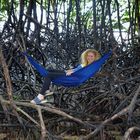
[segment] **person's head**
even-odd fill
[[[88,49],[82,53],[81,56],[81,64],[84,66],[86,66],[94,61],[98,60],[101,56],[99,52],[94,49]]]

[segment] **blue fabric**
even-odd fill
[[[94,76],[94,75],[101,67],[104,62],[105,64],[105,61],[109,58],[112,53],[110,50],[108,53],[103,55],[99,60],[95,61],[87,66],[82,68],[81,68],[70,75],[68,76],[64,76],[58,77],[52,81],[54,84],[58,85],[62,85],[67,87],[76,86],[77,86],[81,84],[87,80],[91,77]],[[46,77],[48,73],[46,69],[38,63],[30,56],[25,53],[23,54],[26,55],[29,61],[40,74],[41,75],[44,77]]]
[[[40,75],[44,77],[47,76],[48,73],[46,69],[42,66],[30,56],[26,53],[21,53],[24,55],[25,55],[30,63],[31,64],[33,65],[36,70],[40,73]]]

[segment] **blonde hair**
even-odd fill
[[[94,54],[95,56],[95,60],[94,61],[98,60],[101,56],[99,52],[94,49],[88,49],[82,53],[81,56],[81,63],[83,66],[87,66],[88,65],[87,56],[89,52],[90,54],[90,52]]]

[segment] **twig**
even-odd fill
[[[140,133],[140,128],[138,127],[134,127],[136,126],[129,128],[125,133],[123,139],[121,140],[129,140],[130,136],[130,134],[134,131],[139,131]]]
[[[130,104],[130,105],[125,108],[118,113],[112,116],[111,118],[107,119],[100,124],[95,130],[86,136],[81,138],[81,140],[87,140],[91,138],[92,136],[97,134],[106,124],[115,119],[121,116],[126,114],[127,113],[133,112],[131,111],[133,110],[135,103],[136,99],[140,91],[140,86],[139,86]]]

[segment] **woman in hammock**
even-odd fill
[[[30,102],[36,104],[40,104],[44,99],[45,93],[48,89],[49,90],[50,85],[52,80],[57,77],[62,76],[66,76],[64,75],[68,76],[82,68],[90,64],[94,61],[98,60],[101,56],[100,56],[99,52],[93,49],[88,49],[82,53],[81,56],[81,64],[76,67],[76,68],[64,71],[56,70],[48,70],[48,75],[45,77],[43,85],[41,90],[37,97],[36,97]]]

